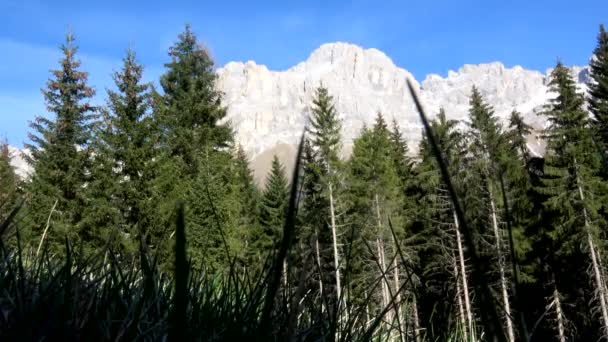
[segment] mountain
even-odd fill
[[[257,179],[262,180],[270,165],[272,154],[276,153],[288,165],[292,164],[297,142],[305,126],[312,97],[317,86],[324,85],[334,97],[339,115],[342,120],[345,156],[349,153],[352,143],[364,124],[372,124],[377,112],[382,112],[387,121],[396,119],[414,152],[422,132],[422,126],[407,88],[406,79],[410,79],[419,90],[423,104],[431,118],[443,107],[448,118],[462,120],[467,117],[469,95],[473,85],[477,86],[488,103],[493,106],[498,117],[505,121],[514,109],[521,112],[528,123],[538,130],[545,126],[546,120],[537,114],[552,95],[547,88],[549,69],[543,74],[537,71],[526,70],[519,66],[508,68],[498,62],[476,65],[465,65],[457,71],[449,71],[447,77],[431,74],[420,83],[406,70],[396,66],[384,53],[376,49],[365,49],[349,43],[332,43],[323,45],[313,52],[307,60],[285,71],[271,71],[265,66],[251,61],[244,63],[231,61],[218,71],[218,85],[225,95],[224,101],[228,108],[228,116],[237,131],[239,141],[250,155]],[[581,91],[586,91],[588,68],[572,67],[571,71]],[[542,142],[534,136],[529,138],[529,148],[536,154],[542,154]]]
[[[26,161],[24,157],[24,153],[28,153],[26,151],[22,151],[12,146],[9,146],[9,152],[12,158],[11,163],[15,169],[16,174],[22,178],[26,178],[29,176],[30,168]]]
[[[416,151],[422,132],[422,126],[407,88],[406,79],[410,79],[419,90],[423,104],[431,118],[437,113],[440,107],[444,107],[448,118],[463,120],[467,117],[468,99],[472,86],[476,85],[488,103],[493,106],[498,117],[505,121],[513,109],[520,111],[528,123],[538,130],[545,126],[546,120],[537,114],[552,95],[547,88],[549,69],[544,73],[524,69],[519,66],[508,68],[498,62],[476,65],[465,65],[457,71],[449,71],[446,78],[433,74],[427,76],[421,83],[415,80],[411,73],[395,65],[391,59],[378,49],[365,49],[349,43],[332,43],[323,45],[314,51],[307,60],[283,71],[271,71],[265,66],[251,62],[230,62],[218,70],[218,87],[224,94],[224,102],[228,109],[227,118],[236,130],[238,140],[250,156],[257,181],[262,182],[269,168],[273,153],[277,154],[288,167],[293,164],[297,143],[306,124],[310,105],[315,89],[320,85],[327,87],[334,99],[343,126],[344,156],[349,154],[353,140],[359,133],[364,124],[371,124],[378,112],[382,112],[387,121],[397,120],[412,151]],[[572,67],[571,71],[581,91],[586,91],[588,68]],[[529,147],[536,154],[542,154],[542,142],[534,136],[529,138]]]

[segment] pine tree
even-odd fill
[[[532,224],[534,214],[532,174],[537,171],[532,169],[532,157],[528,148],[526,140],[528,136],[532,133],[532,127],[526,123],[520,113],[513,111],[509,119],[509,130],[505,133],[505,137],[508,149],[502,152],[501,157],[500,164],[503,170],[504,184],[508,202],[514,243],[514,251],[516,259],[518,263],[524,262],[525,256],[531,249],[529,237],[526,236],[527,227]],[[518,273],[527,277],[520,280],[527,282],[533,281],[529,273]]]
[[[172,62],[165,64],[166,70],[160,81],[164,94],[156,104],[155,117],[160,127],[160,144],[162,151],[159,174],[155,186],[158,198],[161,203],[161,215],[168,218],[174,210],[175,200],[185,200],[188,208],[187,217],[189,221],[187,235],[194,266],[198,268],[205,267],[220,269],[227,267],[234,258],[241,260],[244,256],[245,251],[242,227],[239,221],[241,211],[239,193],[240,186],[236,180],[237,166],[234,161],[233,148],[234,134],[229,124],[221,122],[226,116],[226,109],[222,104],[222,97],[215,84],[217,76],[214,70],[214,64],[207,51],[201,47],[194,33],[187,25],[185,31],[179,35],[178,40],[168,51]]]
[[[593,115],[596,128],[600,135],[600,139],[603,144],[604,151],[608,148],[608,34],[605,30],[604,26],[600,24],[599,33],[597,39],[597,45],[590,63],[590,79],[588,84],[589,92],[589,109]]]
[[[267,178],[264,191],[261,200],[260,224],[262,229],[261,234],[258,238],[258,245],[256,249],[263,255],[268,255],[276,244],[281,238],[287,207],[288,195],[288,182],[285,173],[285,169],[275,154],[272,161],[272,165],[270,173]]]
[[[510,143],[511,149],[515,154],[518,154],[524,163],[524,167],[527,165],[530,159],[530,155],[529,151],[527,147],[526,137],[530,135],[532,131],[532,127],[525,123],[523,118],[520,113],[514,110],[511,114],[509,120],[509,124],[510,130],[507,134],[507,137]]]
[[[464,247],[454,209],[439,171],[436,159],[427,138],[423,138],[420,144],[420,163],[415,166],[420,195],[419,199],[420,207],[418,211],[422,221],[423,227],[419,233],[420,246],[418,251],[420,268],[419,275],[422,286],[418,289],[417,295],[421,310],[421,321],[427,324],[426,330],[430,339],[448,339],[447,331],[462,331],[465,340],[476,340],[476,331],[474,327],[475,315],[473,305],[472,287],[469,286],[467,272],[469,268],[467,261],[467,252]],[[431,128],[455,186],[460,195],[466,194],[463,174],[467,172],[463,165],[466,155],[466,145],[463,133],[457,130],[458,122],[454,120],[448,120],[442,108],[435,119],[431,123]]]
[[[12,159],[12,155],[8,145],[5,141],[0,141],[0,225],[7,218],[17,203],[18,193],[18,179],[14,169],[11,163]]]
[[[259,203],[260,195],[259,191],[254,181],[253,172],[250,167],[248,159],[241,145],[239,145],[236,151],[235,161],[236,167],[236,175],[235,180],[239,188],[241,203],[241,212],[239,216],[241,220],[241,225],[246,229],[254,229],[260,214],[260,207]]]
[[[470,164],[474,167],[470,175],[477,173],[478,177],[474,184],[480,184],[479,188],[475,189],[467,203],[472,204],[475,216],[472,216],[469,222],[480,224],[479,230],[484,231],[484,225],[492,226],[490,230],[492,237],[488,242],[493,246],[492,251],[488,251],[488,257],[493,257],[498,271],[499,291],[505,318],[505,329],[510,342],[514,342],[515,336],[510,296],[510,289],[507,278],[506,242],[502,237],[506,235],[500,225],[500,213],[498,208],[500,200],[499,194],[505,188],[500,186],[500,178],[504,179],[504,173],[503,156],[507,150],[506,142],[502,133],[501,127],[491,107],[485,103],[479,91],[474,85],[470,98],[469,121],[470,148],[474,161]]]
[[[370,129],[364,129],[361,134],[354,142],[352,155],[349,161],[350,177],[349,181],[350,187],[349,191],[351,207],[349,215],[352,221],[353,231],[357,233],[355,237],[363,241],[348,241],[359,247],[348,256],[357,260],[357,279],[353,279],[355,293],[361,295],[361,291],[374,287],[374,279],[381,279],[378,297],[380,301],[374,308],[379,311],[389,305],[390,297],[401,287],[400,270],[396,247],[397,242],[393,237],[389,223],[389,218],[396,235],[400,238],[404,237],[404,227],[403,196],[398,169],[395,160],[396,156],[391,134],[382,115],[378,113],[374,126]],[[370,256],[366,246],[374,246],[376,253]],[[400,308],[387,316],[400,315]],[[397,296],[401,301],[401,292]]]
[[[140,236],[149,244],[156,245],[160,237],[158,232],[149,231],[155,224],[154,214],[155,210],[151,200],[152,196],[152,181],[155,176],[155,149],[157,132],[155,130],[151,115],[151,85],[142,83],[143,67],[137,63],[135,52],[129,48],[123,62],[123,69],[113,75],[117,91],[108,90],[108,109],[104,111],[103,124],[95,139],[96,144],[95,167],[93,171],[96,179],[88,187],[91,202],[89,215],[92,226],[102,227],[106,226],[108,230],[115,233],[118,240],[123,245],[137,246]]]
[[[333,281],[329,280],[334,288],[335,298],[341,298],[340,251],[338,238],[340,234],[337,230],[336,218],[338,211],[338,205],[342,205],[337,199],[341,190],[341,177],[342,163],[339,157],[341,150],[341,124],[332,98],[326,88],[319,87],[316,91],[311,110],[309,132],[310,146],[315,154],[314,164],[308,167],[316,169],[319,173],[320,189],[322,193],[318,194],[327,205],[316,214],[327,220],[327,224],[319,228],[319,242],[322,247],[321,256],[324,266],[332,266],[324,273],[333,276]]]
[[[593,147],[593,142],[588,115],[583,109],[584,99],[576,90],[576,86],[567,68],[559,61],[551,74],[549,87],[558,96],[549,102],[545,113],[550,124],[549,128],[544,132],[547,146],[542,184],[537,191],[546,196],[546,223],[535,235],[535,248],[543,248],[545,262],[549,267],[548,273],[556,273],[555,289],[564,296],[563,302],[584,305],[585,301],[575,289],[586,287],[572,279],[568,284],[559,280],[561,272],[571,275],[581,269],[591,269],[590,277],[594,293],[593,297],[601,314],[601,324],[606,328],[608,324],[608,314],[605,283],[600,253],[599,232],[603,227],[603,223],[599,218],[597,212],[606,189],[598,176],[600,165],[598,155]],[[569,313],[564,305],[564,316],[578,321],[577,326],[583,326],[584,319],[579,311]],[[585,253],[589,257],[583,262]]]
[[[260,203],[261,195],[255,183],[252,170],[249,165],[249,161],[241,145],[239,144],[236,151],[234,160],[235,166],[235,174],[234,181],[237,188],[240,212],[238,214],[238,231],[243,233],[241,237],[243,243],[245,247],[244,256],[247,265],[260,265],[260,252],[256,243],[260,229],[259,218],[262,205]]]
[[[65,44],[61,46],[63,57],[60,63],[60,69],[52,71],[52,77],[47,84],[47,89],[43,90],[48,112],[52,114],[51,118],[39,116],[29,125],[35,132],[28,135],[32,143],[25,145],[31,152],[28,162],[33,169],[33,175],[28,186],[30,217],[32,221],[33,238],[37,243],[42,235],[45,223],[50,215],[52,224],[46,239],[52,246],[63,245],[65,236],[73,243],[81,241],[91,245],[96,238],[94,233],[79,229],[79,224],[82,218],[85,188],[87,181],[87,172],[90,160],[89,146],[91,135],[91,123],[95,114],[95,109],[89,102],[95,91],[87,85],[87,73],[79,70],[81,62],[76,59],[77,48],[73,34],[68,33]]]
[[[398,172],[402,185],[407,189],[409,185],[409,181],[412,179],[413,173],[413,162],[409,155],[409,149],[406,142],[403,137],[398,124],[397,124],[396,120],[393,120],[390,135],[390,139],[393,149],[393,160]]]
[[[226,108],[222,106],[221,93],[216,89],[215,84],[217,76],[214,70],[214,63],[206,50],[202,47],[188,24],[183,32],[178,37],[178,41],[169,49],[170,63],[165,64],[166,72],[161,76],[160,83],[164,92],[162,109],[158,111],[158,118],[162,129],[164,141],[169,151],[170,156],[174,159],[184,176],[195,176],[199,170],[198,161],[201,157],[201,151],[205,148],[216,150],[230,147],[233,140],[233,133],[229,125],[220,122],[226,115]]]

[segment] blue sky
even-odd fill
[[[465,64],[501,61],[508,66],[521,65],[526,68],[543,71],[552,66],[558,57],[567,64],[586,65],[594,46],[599,23],[608,24],[608,0],[552,1],[536,0],[490,1],[379,1],[203,1],[116,0],[94,1],[66,1],[0,0],[0,138],[7,138],[10,144],[20,146],[27,139],[28,121],[39,115],[46,115],[41,90],[49,76],[49,70],[55,68],[60,57],[58,47],[63,41],[69,26],[77,36],[84,71],[90,72],[90,83],[98,92],[95,102],[103,103],[106,89],[112,86],[111,73],[120,68],[125,49],[132,45],[145,67],[145,78],[154,82],[163,71],[163,64],[168,60],[167,50],[186,23],[190,23],[202,42],[209,47],[219,67],[229,61],[253,60],[275,70],[285,69],[305,59],[317,47],[326,42],[344,41],[384,51],[397,65],[411,71],[419,81],[430,73],[445,75]]]

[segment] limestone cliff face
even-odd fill
[[[239,141],[251,156],[258,180],[262,180],[269,166],[268,157],[275,151],[284,156],[290,155],[286,150],[292,150],[306,124],[310,105],[315,88],[324,85],[334,97],[337,109],[343,125],[344,153],[348,154],[353,140],[359,133],[363,125],[372,124],[377,112],[382,112],[388,122],[396,118],[414,152],[421,135],[422,127],[407,90],[406,79],[410,79],[419,90],[423,103],[432,118],[442,106],[449,119],[467,120],[468,100],[473,84],[479,89],[488,103],[493,106],[498,117],[505,121],[514,109],[523,113],[527,122],[537,129],[542,129],[547,121],[537,114],[552,95],[547,88],[549,70],[544,74],[519,67],[507,68],[499,62],[476,65],[465,65],[457,71],[450,71],[445,78],[438,75],[429,75],[420,85],[407,70],[397,67],[384,53],[375,49],[366,49],[347,43],[324,44],[313,52],[307,60],[285,71],[272,71],[251,61],[246,63],[232,62],[218,70],[218,86],[225,94],[225,103],[228,107],[228,116],[236,129]],[[587,68],[573,67],[572,72],[581,91],[586,91]],[[530,137],[529,146],[534,153],[542,154],[542,143],[535,137]],[[292,159],[286,158],[285,162],[290,163]]]
[[[373,49],[365,50],[352,44],[336,43],[324,45],[312,53],[307,60],[285,71],[269,71],[264,65],[258,65],[253,62],[241,63],[229,63],[218,71],[219,79],[218,86],[225,94],[225,103],[228,107],[228,115],[238,133],[238,139],[248,152],[254,157],[279,144],[295,144],[307,122],[309,107],[316,88],[320,85],[326,86],[334,98],[339,115],[342,120],[345,142],[347,146],[358,133],[364,123],[369,123],[379,111],[386,115],[387,119],[397,118],[402,126],[414,137],[419,131],[412,101],[406,92],[406,78],[414,80],[410,73],[395,66],[391,60],[380,51]]]
[[[349,43],[323,44],[309,56],[307,60],[283,71],[271,71],[265,66],[251,62],[230,62],[218,70],[218,87],[224,94],[224,103],[228,109],[228,118],[236,130],[238,139],[250,156],[257,180],[261,182],[270,166],[272,155],[276,152],[289,169],[292,164],[297,142],[307,122],[310,106],[315,89],[320,85],[327,87],[335,102],[343,128],[344,155],[348,155],[353,141],[358,135],[364,124],[372,125],[378,111],[382,113],[387,121],[397,120],[412,151],[416,151],[418,142],[422,135],[422,127],[407,88],[406,79],[410,79],[418,89],[425,107],[432,118],[442,106],[450,119],[467,120],[468,98],[473,84],[478,88],[488,103],[494,107],[496,115],[504,121],[514,109],[521,112],[528,123],[539,130],[545,126],[546,120],[537,114],[552,95],[547,88],[549,69],[544,73],[524,69],[518,66],[507,68],[499,62],[476,65],[465,65],[457,71],[449,71],[447,77],[429,75],[419,84],[407,70],[397,67],[390,58],[377,49],[365,49]],[[588,68],[572,67],[571,71],[581,91],[585,93],[588,74]],[[542,143],[535,135],[529,138],[529,149],[538,154],[542,154]],[[19,157],[14,159],[23,175],[27,168]]]

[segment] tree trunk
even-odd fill
[[[566,342],[564,324],[563,312],[561,307],[561,303],[557,289],[554,284],[553,302],[555,306],[556,316],[558,328],[558,337],[560,342]]]
[[[595,244],[594,243],[588,216],[585,206],[585,199],[580,180],[577,174],[577,185],[580,197],[583,204],[583,214],[589,248],[592,264],[596,289],[599,298],[603,321],[604,329],[604,336],[608,338],[608,311],[606,301],[606,295],[605,291],[606,287],[602,278],[600,261],[597,257]],[[576,163],[576,158],[574,162]]]
[[[454,275],[456,282],[456,290],[457,304],[459,311],[464,340],[464,341],[468,341],[467,318],[465,314],[462,297],[463,293],[461,289],[460,281],[458,276],[459,272],[455,257],[454,255],[453,269],[454,267]]]
[[[417,303],[415,295],[413,297],[413,304],[412,302],[413,308],[413,316],[414,323],[413,321],[414,326],[413,337],[414,342],[419,342],[418,333],[420,329],[419,319],[417,307]]]
[[[465,263],[461,237],[460,235],[458,219],[455,211],[453,212],[456,231],[456,235],[460,266],[460,272],[462,281],[463,291],[467,321],[468,328],[471,340],[472,342],[476,341],[476,335],[474,331],[473,324],[473,317],[471,308],[469,292],[466,273]]]
[[[321,268],[320,252],[319,248],[318,235],[319,234],[315,233],[315,250],[317,266],[319,271],[319,282],[318,280],[319,288],[319,294],[322,299],[323,297],[323,284]],[[323,304],[324,300],[321,300],[321,311],[323,312],[324,305]]]
[[[335,268],[336,288],[336,292],[338,303],[341,301],[341,280],[340,273],[338,248],[336,227],[335,220],[334,202],[333,195],[332,183],[330,181],[329,184],[330,209],[331,224],[333,243],[333,248]]]
[[[287,289],[287,275],[288,277],[287,270],[287,260],[284,260],[283,263],[283,281],[285,289]]]
[[[389,302],[387,286],[387,282],[385,279],[385,272],[383,252],[383,245],[381,239],[378,237],[376,241],[377,247],[378,258],[378,262],[380,266],[380,274],[382,278],[381,280],[382,302],[382,309],[386,308]]]
[[[393,275],[394,287],[396,296],[396,300],[394,304],[395,308],[395,313],[399,327],[400,335],[403,342],[405,342],[405,330],[404,330],[402,318],[400,314],[401,302],[400,284],[399,273],[399,265],[397,257],[398,252],[397,247],[397,242],[395,238],[393,238],[395,258],[394,259],[394,264]]]
[[[388,306],[390,301],[390,286],[389,281],[386,274],[388,270],[386,263],[385,254],[384,241],[382,235],[382,228],[380,211],[379,206],[379,201],[378,196],[379,195],[375,194],[375,201],[377,221],[378,235],[377,241],[378,243],[379,256],[379,260],[381,268],[381,273],[383,282],[382,287],[383,291],[384,307]],[[387,318],[389,321],[392,320],[392,316],[389,311],[387,314]]]
[[[492,192],[489,190],[493,229],[496,241],[496,251],[498,258],[498,262],[500,279],[500,283],[503,300],[503,304],[505,312],[507,329],[507,334],[510,342],[515,342],[515,339],[512,321],[512,317],[508,292],[505,274],[504,259],[502,254],[501,243],[501,238],[499,232],[497,220],[496,207],[492,196]]]

